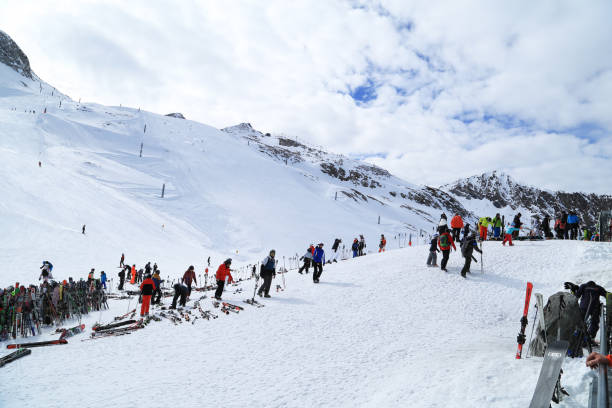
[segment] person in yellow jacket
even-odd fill
[[[489,225],[491,225],[491,218],[489,217],[481,217],[479,220],[479,230],[480,240],[483,241],[487,239],[487,233]]]

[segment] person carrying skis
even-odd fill
[[[360,235],[359,246],[359,256],[365,255],[364,248],[365,250],[366,246],[365,239],[363,235]]]
[[[230,268],[232,260],[233,259],[229,258],[224,261],[224,263],[219,266],[217,272],[216,271],[217,288],[215,292],[215,299],[222,300],[221,296],[223,292],[224,287],[226,278],[228,278],[228,285],[234,281],[231,272]]]
[[[161,284],[163,281],[160,276],[160,271],[156,270],[152,276],[152,280],[153,280],[155,284],[155,288],[153,292],[151,304],[159,304],[161,303],[162,293],[161,288]]]
[[[353,258],[357,257],[358,256],[359,248],[359,243],[357,238],[355,238],[352,244],[352,246],[351,248],[353,252]]]
[[[103,271],[101,271],[100,278],[100,282],[102,286],[106,291],[107,288],[106,284],[107,278],[106,273]]]
[[[313,282],[318,283],[323,270],[323,266],[322,266],[325,262],[325,254],[323,248],[324,243],[319,243],[314,252],[313,257],[314,272],[313,273]]]
[[[118,273],[119,279],[119,283],[118,290],[123,290],[123,288],[125,281],[125,269],[123,269]]]
[[[509,246],[513,246],[512,240],[512,236],[515,231],[518,231],[518,228],[516,228],[514,223],[513,223],[507,227],[502,245],[505,246],[506,242],[509,242]]]
[[[480,241],[485,241],[487,240],[487,236],[488,226],[489,226],[491,222],[491,218],[489,217],[481,217],[478,224],[479,226],[479,231]]]
[[[382,235],[381,233],[381,237],[379,245],[379,253],[381,252],[385,252],[386,242],[386,240],[383,233]]]
[[[337,259],[339,252],[338,253],[339,246],[342,241],[341,239],[337,238],[334,240],[334,244],[332,246],[333,253],[332,258],[332,262],[336,262],[337,264]]]
[[[589,281],[579,286],[571,282],[564,282],[564,288],[570,290],[580,301],[579,307],[584,321],[590,316],[590,324],[588,328],[588,333],[591,338],[595,337],[599,329],[601,305],[598,297],[606,297],[607,292],[604,288],[592,281]]]
[[[184,283],[188,288],[188,297],[190,296],[191,292],[191,290],[192,282],[196,284],[197,285],[196,275],[195,272],[194,267],[192,264],[185,272],[182,278],[182,283]]]
[[[438,267],[437,262],[437,252],[439,252],[438,245],[437,247],[438,238],[439,234],[435,233],[432,238],[431,243],[430,241],[429,255],[427,261],[427,266],[430,267]]]
[[[151,279],[151,275],[147,273],[143,282],[141,283],[140,287],[142,298],[142,302],[140,316],[143,317],[149,315],[149,309],[151,298],[153,292],[156,288],[155,282]]]
[[[441,270],[448,272],[446,268],[447,263],[449,258],[451,246],[456,252],[456,247],[452,238],[451,234],[448,232],[448,228],[445,226],[442,231],[438,239],[438,243],[439,247],[442,252]]]
[[[459,242],[460,238],[460,234],[461,230],[464,226],[464,224],[461,216],[460,216],[457,212],[451,220],[451,223],[450,223],[452,231],[452,235],[455,242]]]
[[[302,274],[303,272],[301,271],[305,270],[307,274],[309,273],[309,269],[313,258],[313,253],[310,248],[311,247],[307,248],[306,253],[299,259],[304,261],[303,265],[299,268],[298,273]]]
[[[258,295],[261,297],[262,295],[267,298],[271,297],[269,293],[273,277],[277,276],[275,270],[276,264],[275,255],[275,251],[273,248],[269,253],[269,255],[264,258],[261,264],[260,271],[260,276],[263,280],[263,284],[261,286],[258,291]]]
[[[501,239],[501,234],[503,226],[502,219],[499,213],[498,212],[492,220],[491,219],[491,223],[493,230],[493,236],[495,240],[497,240]]]
[[[474,234],[470,234],[463,242],[461,245],[461,251],[462,255],[465,259],[464,265],[461,271],[461,276],[466,279],[466,273],[470,272],[470,268],[473,257],[473,251],[475,250],[478,252],[483,253],[479,248]]]
[[[179,300],[179,306],[185,307],[184,306],[186,305],[188,289],[184,284],[180,283],[177,283],[173,286],[174,290],[174,295],[171,306],[170,305],[169,309],[176,309],[177,305],[177,300]]]

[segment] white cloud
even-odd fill
[[[555,189],[610,192],[612,121],[612,53],[610,49],[612,4],[606,1],[589,2],[588,6],[574,2],[469,2],[341,1],[319,2],[300,1],[158,2],[27,2],[3,1],[0,25],[26,51],[37,74],[73,97],[108,104],[132,105],[160,113],[179,111],[192,119],[220,127],[247,120],[263,131],[284,132],[347,154],[384,153],[387,157],[370,159],[409,181],[436,185],[498,167],[529,183]],[[348,94],[366,83],[375,84],[376,99],[358,105]]]

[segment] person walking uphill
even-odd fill
[[[461,230],[464,226],[464,224],[462,218],[459,214],[455,214],[450,223],[452,231],[452,235],[455,242],[459,242],[460,240],[460,236]]]
[[[386,242],[386,238],[385,240],[384,234],[381,234],[381,239],[379,245],[379,253],[381,252],[385,252]]]
[[[302,274],[304,269],[308,275],[312,259],[313,259],[313,252],[310,248],[307,248],[306,252],[300,260],[304,259],[303,260],[303,265],[299,268],[298,273]]]
[[[140,316],[142,317],[149,315],[149,309],[151,298],[153,292],[156,288],[155,282],[151,279],[151,275],[147,274],[144,279],[140,286],[141,293],[142,297],[142,302]]]
[[[182,278],[182,282],[187,286],[188,290],[188,297],[190,296],[191,292],[191,290],[192,282],[196,284],[197,285],[196,275],[195,272],[194,267],[195,266],[191,265],[184,274]]]
[[[276,275],[275,268],[276,264],[275,255],[275,251],[274,249],[269,252],[269,255],[265,257],[261,264],[260,271],[260,276],[263,280],[263,285],[258,289],[258,294],[261,298],[262,295],[267,298],[271,297],[269,293],[273,277],[277,276]]]
[[[313,257],[314,272],[313,273],[313,282],[318,283],[323,270],[322,266],[325,262],[325,254],[323,248],[323,243],[319,243],[314,252]]]
[[[475,250],[481,253],[483,252],[478,248],[478,244],[474,234],[470,234],[464,241],[461,246],[462,255],[465,259],[464,265],[461,271],[461,276],[466,278],[466,273],[470,271],[471,262],[473,258],[473,251]]]
[[[223,292],[224,287],[226,278],[228,278],[228,284],[234,282],[230,269],[232,260],[233,259],[229,258],[224,261],[224,263],[220,265],[216,273],[217,287],[214,298],[218,300],[222,300],[221,296]]]
[[[438,243],[439,247],[442,252],[441,270],[448,272],[446,268],[447,263],[449,258],[451,246],[455,251],[456,248],[453,240],[451,234],[448,232],[448,228],[444,227],[438,239]]]

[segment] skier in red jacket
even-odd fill
[[[229,276],[228,283],[232,283],[234,281],[230,270],[230,266],[232,261],[229,257],[224,263],[220,265],[216,273],[217,287],[215,294],[215,299],[221,300],[221,297],[225,283],[226,278],[228,278]]]
[[[151,297],[153,292],[156,288],[155,282],[151,278],[151,274],[146,274],[144,280],[140,286],[142,298],[141,312],[140,315],[144,316],[149,314],[149,309]]]

